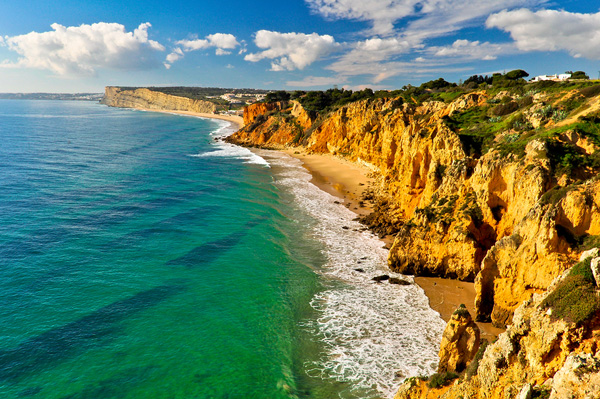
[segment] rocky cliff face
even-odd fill
[[[235,143],[270,148],[302,145],[310,153],[329,153],[370,166],[379,176],[378,200],[385,205],[384,218],[396,235],[389,256],[389,268],[407,274],[439,276],[477,282],[476,318],[503,327],[509,322],[516,307],[533,293],[545,290],[551,282],[572,264],[580,252],[578,245],[582,238],[600,234],[600,182],[590,173],[579,181],[563,176],[562,182],[557,180],[551,150],[544,140],[530,140],[521,154],[492,149],[482,155],[473,154],[460,128],[453,127],[449,120],[485,105],[504,93],[492,98],[484,91],[468,93],[449,103],[429,102],[417,106],[394,99],[364,100],[344,106],[331,113],[311,118],[298,102],[254,105],[246,108],[245,113],[248,124],[229,140]],[[557,139],[584,154],[594,154],[599,148],[573,131],[567,131]],[[549,122],[533,111],[541,106],[534,102],[529,113],[538,125]],[[521,133],[510,130],[498,135],[493,143],[500,143]]]
[[[377,212],[369,220],[381,231],[395,234],[388,261],[389,267],[401,273],[455,278],[476,282],[476,319],[509,328],[476,362],[475,371],[456,385],[433,389],[422,381],[412,379],[401,388],[397,398],[497,398],[530,397],[546,390],[553,392],[551,397],[597,397],[598,389],[584,394],[580,384],[595,386],[599,380],[600,356],[597,346],[600,338],[600,322],[596,316],[580,321],[553,316],[553,309],[544,302],[585,248],[600,244],[600,140],[567,127],[569,118],[559,124],[550,119],[547,110],[555,104],[569,104],[572,98],[580,98],[576,121],[597,121],[599,99],[582,100],[575,92],[554,99],[539,93],[531,98],[510,98],[508,91],[493,95],[481,91],[466,94],[451,102],[427,102],[420,105],[408,104],[397,99],[374,99],[355,102],[323,115],[306,112],[299,103],[277,104],[270,108],[258,105],[248,107],[249,123],[228,140],[238,144],[271,148],[301,146],[309,152],[333,154],[368,166],[377,174],[379,185],[375,192]],[[518,102],[525,104],[526,109],[511,117],[489,117]],[[475,144],[483,128],[494,132],[486,150]],[[480,115],[483,108],[487,113],[468,128],[458,123]],[[595,287],[585,301],[593,303],[599,294]]]
[[[208,101],[198,100],[170,95],[144,88],[132,90],[123,90],[123,88],[107,86],[105,89],[105,93],[104,97],[101,101],[102,103],[112,107],[130,108],[156,110],[171,111],[187,111],[201,113],[214,113],[216,110],[216,105]]]
[[[437,398],[446,399],[471,398],[522,398],[543,397],[552,399],[565,398],[600,398],[600,320],[599,316],[600,302],[597,282],[590,277],[589,263],[579,264],[553,282],[546,293],[535,294],[518,307],[507,331],[499,336],[497,341],[488,346],[472,369],[456,381],[444,387],[432,387],[431,383],[415,379],[407,381],[400,387],[395,399]],[[568,295],[582,299],[586,304],[574,302]]]

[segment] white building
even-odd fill
[[[545,75],[541,75],[537,76],[530,80],[533,82],[546,81],[565,81],[571,78],[571,74],[565,73],[563,74]]]

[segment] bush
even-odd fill
[[[510,114],[518,110],[519,109],[519,105],[515,102],[514,101],[510,101],[510,102],[498,105],[492,109],[492,113],[496,116],[502,116]]]
[[[600,309],[600,301],[596,292],[594,280],[589,266],[590,260],[581,262],[572,268],[569,273],[548,296],[544,299],[540,305],[543,308],[548,308],[552,309],[552,317],[558,319],[563,319],[579,325],[588,320]]]
[[[579,91],[584,97],[588,98],[597,96],[600,92],[600,85],[594,85],[592,86],[586,87],[579,90]]]
[[[450,382],[458,378],[460,376],[453,372],[447,372],[445,373],[436,373],[431,376],[427,385],[430,388],[439,388],[446,385]]]
[[[480,346],[476,354],[466,370],[466,375],[467,379],[469,379],[476,375],[477,375],[478,371],[479,363],[481,360],[489,343],[486,339],[482,339]]]

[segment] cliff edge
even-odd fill
[[[186,111],[198,113],[215,113],[217,108],[215,104],[207,101],[176,96],[150,90],[145,88],[127,89],[111,86],[105,87],[105,94],[100,103],[113,107],[143,109],[165,111]]]

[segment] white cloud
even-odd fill
[[[565,11],[551,10],[542,10],[535,12],[525,9],[510,11],[503,11],[490,16],[487,20],[486,25],[491,28],[497,28],[509,32],[519,50],[527,51],[566,51],[574,57],[584,57],[592,59],[600,59],[600,13],[593,14],[573,13]]]
[[[372,28],[369,33],[377,35],[390,35],[396,32],[395,25],[401,20],[409,17],[414,19],[403,30],[405,34],[412,35],[423,38],[437,36],[463,28],[465,22],[486,17],[491,13],[512,7],[534,5],[543,3],[547,0],[379,0],[375,1],[355,0],[305,0],[313,11],[327,18],[336,19],[347,19],[371,22]]]
[[[215,48],[215,54],[219,56],[231,54],[230,50],[235,48],[240,45],[235,36],[231,34],[217,33],[206,36],[204,39],[179,40],[175,44],[182,47],[177,48],[167,56],[164,65],[168,70],[174,62],[184,57],[184,52],[188,52],[212,48]]]
[[[264,30],[261,30],[256,33],[255,40],[255,44],[260,48],[265,50],[261,52],[248,54],[244,58],[246,61],[255,62],[265,59],[271,59],[271,70],[276,71],[303,69],[317,60],[328,55],[338,47],[333,37],[329,35],[320,35],[316,33],[309,34],[297,33],[283,33]]]
[[[517,52],[516,48],[513,44],[501,43],[494,43],[464,40],[460,40],[456,40],[451,46],[436,46],[428,48],[426,51],[436,57],[451,57],[459,59],[462,61],[477,60],[495,60],[500,55],[504,55]]]
[[[216,48],[217,52],[218,50],[233,49],[240,45],[239,44],[235,36],[231,34],[217,33],[209,35],[204,39],[184,40],[176,42],[177,45],[181,45],[186,52],[210,48]]]
[[[148,29],[151,23],[144,23],[132,32],[127,32],[122,24],[100,22],[90,25],[83,24],[73,27],[66,27],[56,23],[51,25],[52,31],[39,33],[33,32],[23,35],[4,38],[6,47],[20,55],[19,60],[15,63],[3,63],[4,66],[21,67],[51,70],[60,75],[94,75],[97,70],[102,68],[128,70],[136,70],[152,68],[160,64],[155,54],[165,50],[161,44],[148,38]]]
[[[347,77],[322,77],[308,76],[301,80],[297,81],[289,81],[285,84],[290,87],[306,87],[329,86],[342,84],[347,81]]]

